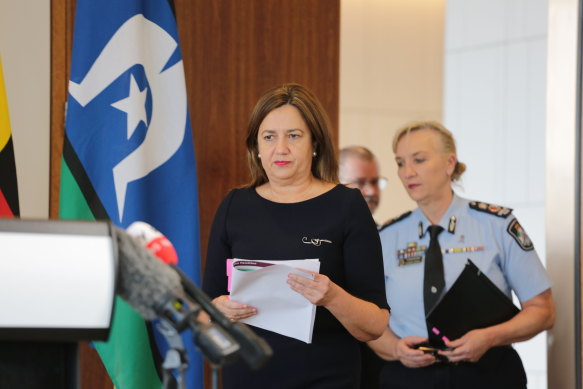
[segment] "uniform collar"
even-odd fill
[[[459,221],[459,215],[464,203],[462,198],[460,198],[454,191],[452,200],[450,205],[440,220],[439,225],[444,228],[444,230],[452,234],[455,234],[455,230],[457,226],[457,222]],[[420,239],[427,233],[427,227],[431,224],[427,218],[419,208],[417,208],[416,211],[419,220],[418,225],[418,235]]]

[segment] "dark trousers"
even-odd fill
[[[477,363],[463,363],[455,364],[439,363],[423,368],[407,368],[398,361],[386,362],[383,367],[380,380],[382,389],[494,389],[526,389],[526,375],[520,358],[514,349],[510,347],[498,347],[488,351]]]
[[[379,389],[379,377],[385,361],[379,357],[368,347],[366,343],[360,343],[361,355],[361,376],[360,389]]]

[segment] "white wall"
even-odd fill
[[[428,119],[440,120],[442,112],[443,34],[444,0],[341,0],[340,81],[340,126],[339,131],[340,147],[351,145],[365,145],[378,157],[382,175],[389,179],[389,184],[382,194],[380,205],[373,217],[381,223],[408,210],[415,208],[415,203],[408,197],[397,176],[391,144],[393,135],[397,128],[410,121]]]
[[[444,122],[457,138],[459,159],[469,165],[458,193],[465,197],[512,207],[534,243],[537,251],[544,261],[545,247],[545,137],[547,0],[448,0],[446,10],[444,91]],[[516,345],[527,370],[529,389],[546,388],[546,334],[542,334],[529,341]]]
[[[21,216],[28,218],[47,218],[49,206],[49,151],[50,129],[50,1],[37,0],[33,1],[0,1],[0,55],[2,59],[16,163]]]

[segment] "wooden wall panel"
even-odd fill
[[[50,120],[51,124],[50,169],[49,218],[54,219],[58,218],[60,175],[60,171],[64,132],[65,106],[70,67],[70,58],[72,43],[72,31],[74,20],[74,0],[52,0],[51,5],[51,102],[50,107],[51,115]]]
[[[336,145],[338,141],[339,48],[340,0],[175,0],[175,5],[186,75],[190,112],[197,162],[202,257],[204,262],[210,227],[216,208],[229,189],[245,183],[248,178],[244,140],[247,122],[253,106],[261,94],[271,87],[288,82],[298,82],[308,87],[320,98],[330,117]],[[64,108],[69,70],[74,14],[74,0],[52,0],[51,161],[51,187],[50,218],[58,218],[60,164],[64,129]],[[99,360],[88,361],[82,368],[82,387],[111,388],[111,382],[97,382],[95,371],[104,374]],[[83,355],[91,357],[92,349],[82,348]]]

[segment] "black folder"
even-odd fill
[[[471,330],[487,327],[507,321],[516,315],[519,311],[510,298],[503,293],[469,258],[466,266],[458,278],[434,308],[427,314],[427,320],[430,329],[436,328],[439,332],[438,337],[446,336],[450,340],[455,340]]]

